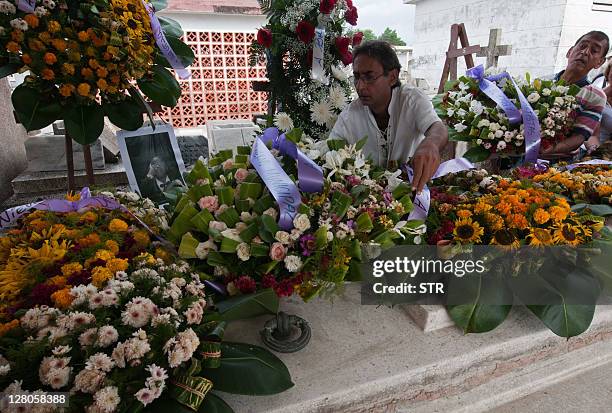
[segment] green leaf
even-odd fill
[[[198,214],[191,218],[191,223],[200,231],[206,234],[208,234],[209,223],[214,220],[214,216],[208,210],[204,209],[199,212]]]
[[[154,7],[156,12],[157,11],[158,12],[166,8],[167,6],[167,0],[152,0],[151,3]]]
[[[227,226],[229,228],[234,228],[236,224],[240,221],[240,217],[237,212],[232,206],[221,213],[218,217],[220,221],[224,222]]]
[[[240,188],[239,195],[240,199],[244,200],[248,198],[252,198],[254,200],[259,199],[262,193],[263,189],[262,184],[257,183],[242,182]]]
[[[261,216],[261,221],[264,229],[268,232],[273,236],[280,230],[278,225],[276,221],[269,215],[265,214]]]
[[[259,231],[259,227],[257,223],[258,222],[251,222],[245,230],[244,230],[240,233],[240,237],[243,241],[248,242],[249,242],[257,235]]]
[[[264,289],[253,294],[237,296],[217,303],[218,315],[218,319],[222,321],[232,321],[241,319],[250,318],[265,314],[276,314],[279,306],[279,301],[278,297],[274,291],[270,289]]]
[[[367,232],[371,231],[374,227],[370,217],[368,213],[362,213],[356,218],[357,230],[359,232]]]
[[[352,197],[339,191],[335,191],[332,195],[331,200],[331,213],[335,214],[339,219],[343,218],[346,213],[352,202]]]
[[[294,386],[289,371],[282,361],[269,351],[261,347],[243,343],[232,343],[226,342],[222,344],[221,366],[216,369],[203,369],[203,375],[212,381],[216,390],[234,394],[255,395],[267,395],[278,394]]]
[[[11,63],[8,64],[1,67],[0,68],[0,79],[13,74],[19,71],[19,70],[22,66],[21,64]]]
[[[137,82],[140,89],[144,94],[152,100],[164,106],[175,107],[181,94],[181,89],[179,83],[172,74],[172,73],[160,65],[154,65],[151,70],[153,75],[149,78],[142,78]]]
[[[589,204],[576,204],[571,207],[572,212],[581,212],[586,209],[590,210],[591,214],[604,217],[607,216],[612,215],[612,206],[604,204],[595,204],[597,205]]]
[[[216,187],[215,192],[219,199],[219,204],[222,205],[224,204],[229,206],[233,205],[234,197],[234,192],[233,188],[229,187],[220,187],[222,188],[217,188]]]
[[[152,126],[153,130],[155,130],[155,123],[152,109],[139,90],[133,86],[128,87],[128,92],[133,99],[138,103],[141,109],[140,111],[146,113],[149,119]]]
[[[195,59],[194,53],[190,46],[182,42],[179,38],[171,36],[166,36],[168,43],[178,58],[181,63],[185,68],[191,65]],[[167,59],[163,56],[164,55],[160,53],[156,56],[155,63],[167,68],[171,68],[171,66]]]
[[[119,103],[107,103],[103,105],[104,113],[112,123],[122,129],[133,131],[143,126],[143,119],[141,105],[136,101],[132,99],[127,99]]]
[[[194,204],[189,204],[184,207],[171,225],[169,230],[166,235],[169,241],[176,243],[181,239],[184,234],[195,228],[190,220],[200,212],[192,205]]]
[[[199,245],[199,241],[193,237],[192,233],[187,233],[182,237],[178,252],[180,257],[186,259],[193,259],[197,258],[196,251],[197,246]]]
[[[363,138],[356,143],[356,150],[360,150],[364,147],[367,142],[368,139],[367,136]]]
[[[220,252],[225,253],[235,253],[240,242],[237,241],[226,237],[223,237],[221,242],[220,251]]]
[[[295,144],[299,143],[300,140],[303,134],[303,132],[300,128],[296,128],[286,133],[285,134],[286,138],[291,142],[295,143]]]
[[[184,33],[180,24],[180,23],[175,20],[168,17],[157,17],[160,23],[163,31],[166,36],[169,37],[181,38]]]
[[[209,392],[198,410],[199,413],[234,413],[234,410],[222,399],[218,396],[212,392]],[[167,410],[163,413],[170,412],[174,412],[174,410]]]
[[[104,125],[104,111],[98,103],[87,106],[73,106],[64,111],[64,121],[67,134],[77,142],[83,145],[91,144],[97,140],[103,131]]]
[[[35,90],[23,84],[17,87],[13,92],[11,98],[20,123],[29,131],[45,128],[56,120],[61,118],[63,109],[57,100],[49,102],[45,101],[42,95]]]
[[[478,146],[470,149],[462,156],[464,157],[472,162],[481,162],[489,158],[489,157],[491,153],[487,150],[480,146]]]
[[[447,92],[453,89],[459,84],[459,80],[450,80],[446,82],[444,86],[444,92]]]
[[[269,253],[269,247],[264,244],[252,243],[250,245],[250,250],[251,256],[256,257],[267,257]]]
[[[494,303],[511,303],[513,294],[501,279],[491,275],[483,276],[472,275],[459,279],[454,276],[450,277],[448,288],[449,302],[467,302],[464,304],[447,306],[449,314],[458,327],[466,333],[481,333],[491,331],[500,325],[506,318],[512,307],[512,304],[490,304]],[[452,294],[460,296],[453,301]]]

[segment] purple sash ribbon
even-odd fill
[[[431,199],[430,191],[425,185],[421,193],[417,194],[413,202],[414,208],[410,213],[407,220],[424,220],[428,217]],[[457,158],[445,162],[441,164],[432,177],[434,179],[448,174],[462,171],[474,168],[474,166],[471,162],[464,158]],[[412,169],[408,164],[404,164],[404,169],[408,176],[409,182],[413,183],[414,174]]]
[[[599,159],[594,159],[594,160],[582,162],[574,164],[569,165],[565,168],[569,171],[570,171],[578,167],[586,165],[612,165],[612,161],[608,161]]]
[[[26,13],[32,13],[35,11],[36,5],[36,0],[19,0],[17,4],[18,9]]]
[[[190,71],[186,69],[168,42],[166,37],[162,29],[161,24],[155,13],[154,7],[150,4],[142,0],[142,3],[146,10],[150,18],[152,31],[158,47],[166,59],[177,73],[181,79],[187,79],[191,77]]]
[[[512,77],[506,72],[493,76],[484,78],[484,67],[480,65],[470,69],[466,72],[467,76],[472,78],[477,81],[482,92],[492,99],[496,103],[500,106],[509,119],[512,124],[519,122],[521,117],[524,125],[525,147],[525,162],[530,163],[537,163],[541,140],[541,132],[538,117],[520,89]],[[495,82],[504,78],[509,79],[515,87],[521,106],[521,111],[519,111],[503,92],[495,83]]]
[[[318,193],[322,191],[323,187],[323,172],[322,168],[300,151],[294,143],[287,139],[284,133],[279,135],[279,131],[276,127],[271,127],[266,129],[260,137],[264,144],[271,143],[273,149],[279,150],[282,155],[286,155],[297,161],[298,177],[300,190],[310,193]]]
[[[301,195],[296,185],[286,173],[267,147],[261,139],[258,138],[254,141],[250,157],[250,161],[279,205],[280,212],[279,223],[280,228],[286,231],[290,231],[293,227],[293,220],[297,214],[298,209],[301,204]]]

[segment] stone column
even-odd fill
[[[11,92],[8,81],[5,77],[4,79],[0,79],[0,119],[3,119],[3,125],[0,129],[0,204],[10,197],[12,193],[11,181],[24,170],[27,168],[27,161],[25,147],[24,143],[27,136],[26,132],[23,126],[17,124],[13,115],[13,109],[11,101]]]

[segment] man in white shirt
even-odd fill
[[[381,41],[368,41],[353,49],[353,69],[355,88],[360,98],[351,103],[340,115],[336,124],[330,134],[330,138],[342,138],[353,144],[367,136],[368,140],[364,148],[364,153],[380,166],[389,168],[396,167],[409,160],[414,171],[413,190],[420,192],[436,171],[440,163],[440,153],[448,141],[447,129],[436,114],[429,98],[419,89],[400,84],[399,79],[400,64],[396,54],[388,43]]]

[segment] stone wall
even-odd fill
[[[405,3],[416,4],[415,29],[412,75],[418,78],[425,78],[434,89],[438,87],[450,38],[450,26],[454,23],[465,23],[470,44],[488,45],[489,29],[502,28],[502,44],[512,45],[513,51],[511,56],[501,57],[498,66],[507,68],[511,73],[520,74],[527,72],[537,76],[553,73],[558,65],[560,41],[565,28],[564,22],[567,17],[566,8],[567,0],[495,0],[406,0]],[[579,17],[576,8],[585,9],[587,1],[569,1],[575,5],[572,18],[588,22],[587,18]],[[459,59],[458,73],[462,73],[466,70],[463,59]],[[475,58],[476,64],[485,63],[485,58]]]
[[[11,179],[13,179],[27,167],[27,162],[24,142],[27,136],[24,128],[16,123],[14,119],[12,106],[10,97],[11,93],[8,81],[6,78],[0,80],[0,115],[0,119],[4,119],[4,123],[0,133],[0,144],[2,148],[0,151],[0,204],[12,195]]]

